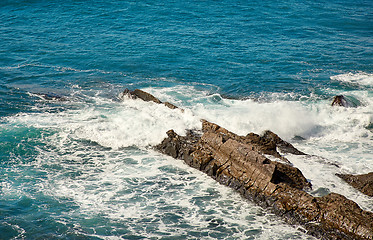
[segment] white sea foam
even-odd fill
[[[251,100],[231,100],[223,99],[219,102],[207,105],[198,105],[192,109],[198,116],[203,117],[241,135],[245,135],[250,132],[260,133],[268,128],[284,139],[293,143],[298,148],[307,153],[318,157],[297,160],[297,165],[314,184],[316,188],[324,187],[341,194],[346,190],[346,185],[342,180],[335,176],[335,173],[363,174],[373,171],[373,154],[373,132],[371,128],[373,117],[373,97],[369,91],[356,91],[346,93],[358,98],[363,104],[355,108],[332,107],[329,100],[309,101],[298,102],[281,100],[270,102],[258,102]],[[355,190],[346,191],[348,196],[368,209],[372,210],[372,202]],[[294,136],[300,136],[306,140],[300,141],[293,141]],[[335,167],[336,163],[340,168]],[[213,96],[205,96],[208,98]]]
[[[7,118],[9,124],[16,126],[26,126],[48,130],[48,133],[39,140],[44,144],[37,148],[39,154],[29,167],[35,166],[35,170],[43,172],[43,177],[29,187],[38,192],[62,202],[66,201],[78,206],[61,215],[55,216],[57,222],[75,225],[71,229],[79,235],[102,237],[101,229],[113,229],[120,234],[112,234],[113,239],[119,236],[126,238],[127,234],[148,238],[192,236],[196,239],[239,238],[253,237],[266,240],[269,236],[281,238],[286,235],[288,239],[308,238],[305,234],[286,224],[273,215],[266,213],[261,209],[243,199],[231,189],[223,187],[207,176],[187,166],[182,162],[141,147],[159,143],[165,136],[165,132],[172,128],[180,134],[185,134],[185,129],[200,128],[200,117],[187,108],[185,111],[168,109],[164,106],[138,100],[127,99],[122,102],[116,102],[95,96],[90,98],[87,102],[81,102],[81,110],[67,109],[61,112],[45,112],[29,114],[21,114]],[[202,102],[206,100],[204,94],[200,94]],[[171,95],[170,99],[178,99]]]
[[[252,132],[260,133],[266,130],[270,129],[285,138],[289,139],[295,135],[306,135],[311,134],[312,129],[317,126],[317,115],[305,107],[303,103],[292,101],[287,101],[261,102],[250,99],[244,100],[225,99],[218,94],[210,94],[206,91],[198,91],[192,87],[178,86],[171,88],[150,88],[144,89],[158,97],[163,101],[168,101],[174,103],[179,106],[189,109],[200,119],[206,119],[229,129],[229,130],[242,135]]]
[[[270,129],[295,145],[301,150],[315,156],[308,158],[298,158],[290,157],[294,162],[314,184],[315,190],[325,188],[325,191],[332,191],[340,193],[357,202],[366,209],[373,210],[371,200],[356,190],[350,187],[334,174],[339,173],[361,174],[373,171],[373,154],[373,132],[371,128],[373,120],[373,97],[369,91],[362,90],[345,92],[330,90],[333,94],[341,94],[354,97],[360,101],[361,105],[355,108],[331,107],[331,99],[315,101],[311,99],[299,102],[293,101],[279,100],[271,102],[260,102],[252,100],[237,100],[225,99],[216,94],[210,95],[201,92],[191,94],[189,101],[194,102],[189,106],[196,115],[216,123],[240,135],[245,135],[250,132],[260,133],[265,130]],[[296,136],[304,137],[304,141],[295,141],[291,139]]]
[[[372,149],[372,130],[368,128],[372,125],[373,113],[373,97],[369,91],[357,91],[347,93],[359,99],[362,103],[360,107],[353,108],[331,107],[329,100],[310,101],[291,101],[281,100],[270,102],[260,102],[252,100],[240,100],[224,99],[219,94],[210,95],[206,92],[200,91],[190,87],[182,86],[167,88],[150,88],[145,90],[152,93],[163,101],[169,101],[185,109],[184,113],[178,109],[172,110],[162,105],[138,100],[128,99],[119,103],[97,96],[89,97],[89,105],[85,102],[80,103],[83,109],[52,113],[28,114],[17,117],[17,121],[35,127],[45,127],[63,129],[59,134],[67,137],[95,142],[105,147],[117,149],[122,147],[135,146],[142,147],[159,143],[166,135],[166,130],[173,129],[180,134],[184,134],[186,129],[200,128],[200,119],[207,119],[241,135],[245,135],[250,132],[260,133],[268,129],[278,134],[286,140],[291,141],[294,136],[301,136],[307,140],[297,144],[301,148],[308,150],[310,154],[318,154],[322,151],[344,153],[339,156],[331,155],[332,161],[336,161],[354,172],[364,169],[366,164],[363,159],[371,160],[369,153]],[[349,164],[343,158],[346,157],[356,159],[357,163]]]
[[[98,157],[89,150],[68,155],[70,161],[66,161],[60,154],[50,156],[50,152],[43,150],[38,158],[38,167],[48,172],[48,177],[42,190],[46,194],[63,199],[70,199],[80,207],[76,212],[70,212],[70,218],[77,214],[87,219],[102,217],[110,220],[107,224],[116,226],[119,222],[122,227],[117,226],[118,230],[125,228],[132,234],[149,238],[157,238],[165,234],[170,237],[184,236],[207,239],[213,239],[230,237],[235,238],[244,238],[250,236],[259,239],[266,239],[270,236],[282,238],[285,234],[289,239],[308,238],[305,234],[289,226],[271,214],[266,213],[260,208],[248,202],[232,190],[221,186],[210,178],[196,170],[188,167],[181,161],[166,157],[154,152],[140,151],[135,149],[122,151],[104,151]],[[84,160],[80,156],[84,156],[90,160],[84,164],[75,164]],[[83,232],[87,226],[81,226],[79,232]],[[89,236],[101,236],[96,233]],[[60,168],[53,168],[57,163]]]
[[[193,116],[189,110],[182,112],[180,109],[172,110],[163,105],[159,105],[152,103],[144,102],[140,100],[132,100],[128,99],[116,109],[105,115],[97,111],[96,114],[88,113],[89,116],[96,115],[96,119],[92,119],[89,124],[82,126],[76,131],[76,135],[80,138],[87,139],[98,143],[102,146],[116,148],[131,146],[140,146],[154,145],[163,140],[166,136],[166,131],[173,129],[180,134],[185,134],[186,129],[200,128],[199,119]]]
[[[290,239],[307,238],[304,234],[283,223],[274,216],[248,202],[230,189],[218,184],[208,177],[178,161],[145,148],[160,142],[165,136],[166,131],[172,128],[180,134],[185,134],[186,129],[202,127],[199,120],[203,118],[219,124],[231,131],[244,135],[250,132],[260,133],[267,129],[274,131],[303,151],[318,156],[304,157],[287,156],[312,182],[315,193],[333,191],[341,193],[360,204],[365,209],[372,210],[371,201],[333,175],[338,172],[357,173],[372,171],[372,132],[367,128],[372,116],[372,97],[366,92],[353,93],[366,99],[363,105],[356,108],[345,108],[331,107],[329,101],[304,101],[300,102],[281,100],[270,102],[225,99],[218,95],[182,86],[170,88],[145,88],[163,101],[169,101],[185,109],[185,111],[169,109],[165,106],[139,100],[126,99],[122,102],[116,102],[96,94],[82,98],[77,102],[66,102],[66,111],[22,114],[6,118],[6,122],[15,126],[28,126],[49,131],[41,140],[44,145],[38,147],[39,154],[33,165],[47,175],[35,184],[35,189],[63,201],[67,199],[80,207],[69,211],[65,217],[59,217],[59,221],[79,221],[85,218],[97,222],[102,218],[119,231],[124,231],[148,238],[163,236],[182,236],[195,234],[197,238],[212,239],[222,237],[267,239],[286,236]],[[77,228],[79,233],[91,236],[101,236],[96,230],[109,225],[96,226],[81,223]],[[304,137],[303,141],[295,142],[291,139],[296,135]],[[6,191],[9,184],[1,187]]]
[[[348,157],[337,159],[333,156],[340,154],[339,152],[329,151],[318,151],[319,156],[297,156],[289,154],[285,156],[294,164],[294,166],[300,169],[305,177],[311,181],[312,185],[312,189],[311,194],[318,196],[322,196],[328,193],[333,192],[338,193],[358,203],[360,207],[369,211],[373,211],[373,202],[371,198],[365,195],[343,181],[338,176],[334,175],[342,171],[340,166],[344,167],[345,164],[349,164],[346,161],[356,162],[356,159],[352,159]],[[372,159],[363,159],[366,161],[363,168],[364,174],[369,168],[366,167]],[[361,169],[354,173],[362,173]],[[308,147],[307,150],[311,150]],[[372,171],[371,167],[370,171]],[[319,157],[324,156],[326,157]]]
[[[366,86],[373,86],[373,74],[363,72],[360,72],[356,73],[348,73],[332,76],[329,78],[332,80],[354,84]]]
[[[51,113],[21,114],[17,118],[13,118],[9,121],[15,121],[20,124],[41,128],[61,129],[60,135],[68,134],[70,137],[95,142],[103,146],[116,149],[124,147],[133,146],[143,147],[160,143],[166,136],[168,130],[173,129],[180,134],[185,134],[185,129],[191,129],[200,128],[200,120],[191,113],[187,108],[184,112],[179,109],[172,110],[163,105],[159,105],[151,102],[145,102],[141,100],[136,100],[128,99],[120,103],[114,102],[110,100],[97,97],[92,97],[94,104],[86,104],[83,109],[75,110],[68,110],[63,112]]]
[[[222,99],[220,103],[214,105],[212,104],[206,106],[199,104],[192,108],[194,112],[198,113],[199,116],[216,123],[240,135],[245,135],[250,132],[261,133],[266,130],[271,130],[285,138],[289,139],[295,135],[308,135],[317,124],[316,115],[300,104],[296,102],[289,102],[283,101],[266,103],[262,103],[251,100],[232,100]]]

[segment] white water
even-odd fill
[[[107,219],[101,226],[79,223],[76,228],[78,232],[92,236],[101,236],[97,229],[117,224],[126,228],[115,226],[117,232],[124,231],[148,237],[193,235],[209,239],[222,237],[268,239],[306,239],[305,235],[242,198],[227,187],[220,185],[208,177],[178,161],[153,151],[149,147],[158,143],[166,136],[166,130],[173,129],[180,134],[185,134],[186,129],[201,129],[200,119],[205,118],[243,136],[250,132],[260,133],[265,130],[270,129],[292,143],[301,150],[312,155],[307,157],[287,156],[313,184],[313,194],[321,195],[331,191],[338,192],[359,203],[365,209],[373,211],[372,200],[350,187],[337,177],[335,173],[346,173],[359,174],[373,171],[373,131],[367,128],[372,121],[373,98],[371,92],[364,90],[348,93],[356,96],[363,104],[356,108],[330,107],[330,100],[308,101],[301,102],[280,100],[269,102],[262,102],[251,100],[230,100],[185,86],[178,86],[170,88],[145,88],[163,101],[170,101],[186,110],[172,110],[164,106],[138,100],[126,99],[121,102],[98,96],[88,96],[83,100],[61,103],[65,105],[65,111],[53,111],[43,104],[34,106],[41,112],[32,114],[22,114],[4,119],[8,125],[44,129],[48,131],[40,140],[44,145],[38,147],[38,156],[29,166],[45,173],[47,178],[41,178],[33,187],[38,191],[63,201],[70,201],[79,207],[70,211],[64,216],[56,216],[59,222],[66,224],[73,219]],[[16,191],[11,184],[3,184],[3,191]],[[294,141],[293,136],[301,136],[306,140]]]
[[[373,85],[373,74],[371,74],[363,72],[360,72],[356,73],[348,73],[332,76],[329,78],[332,80],[357,85],[369,86],[372,87]]]
[[[244,135],[250,132],[261,133],[266,130],[270,129],[284,139],[292,143],[300,150],[311,155],[307,157],[300,157],[291,155],[287,156],[303,173],[313,184],[313,194],[320,195],[330,192],[337,192],[355,201],[366,210],[373,211],[373,200],[351,187],[335,175],[336,173],[363,174],[373,171],[373,132],[371,126],[373,122],[373,92],[366,90],[358,90],[346,92],[330,89],[326,90],[336,95],[341,94],[354,97],[360,101],[361,105],[355,108],[331,107],[331,99],[315,101],[311,99],[304,101],[291,101],[279,100],[271,102],[262,102],[251,100],[236,100],[224,99],[217,95],[206,95],[205,93],[193,94],[193,103],[190,107],[194,113],[200,117],[216,123],[237,134]],[[158,96],[164,96],[168,89],[146,89]],[[304,140],[293,140],[297,136],[304,138]],[[178,100],[167,98],[167,101]],[[343,79],[343,75],[338,77]]]

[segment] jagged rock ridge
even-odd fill
[[[204,172],[219,182],[236,190],[247,198],[283,217],[290,223],[303,225],[309,234],[324,239],[373,239],[373,214],[367,211],[363,211],[357,204],[341,195],[334,193],[321,197],[314,197],[303,190],[311,187],[311,185],[302,174],[300,170],[287,164],[270,160],[262,154],[277,145],[266,141],[261,144],[257,142],[258,136],[252,133],[245,137],[236,135],[217,125],[203,120],[203,135],[190,131],[184,136],[179,136],[172,130],[167,132],[168,137],[160,144],[156,148],[163,153],[185,161],[189,165]],[[250,137],[254,136],[254,140]]]
[[[262,136],[252,133],[245,136],[239,136],[213,123],[202,119],[202,133],[191,130],[187,132],[186,136],[180,136],[170,129],[167,133],[168,137],[155,147],[160,152],[185,161],[189,165],[207,174],[219,182],[236,190],[246,198],[251,200],[277,214],[292,224],[300,224],[306,229],[307,233],[322,239],[373,239],[373,213],[363,210],[354,202],[339,194],[331,193],[322,197],[314,197],[304,190],[312,187],[300,170],[284,162],[289,162],[277,152],[277,148],[284,152],[302,155],[304,154],[272,132],[268,131]],[[146,101],[161,102],[151,95],[141,91],[132,91],[126,90],[125,94],[133,98],[140,98]],[[273,161],[267,158],[265,154],[279,158],[283,161]]]

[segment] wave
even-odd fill
[[[28,67],[32,67],[43,68],[54,69],[55,71],[64,72],[81,72],[86,73],[93,72],[97,72],[105,74],[109,74],[114,72],[109,72],[98,69],[79,69],[70,67],[66,67],[53,65],[42,64],[36,63],[25,63],[23,64],[19,64],[15,66],[10,66],[0,67],[0,69],[7,70],[20,69]]]
[[[357,73],[349,73],[341,74],[329,77],[332,80],[355,85],[367,86],[368,87],[373,87],[373,74],[363,72],[359,72]]]
[[[67,102],[65,107],[74,107],[74,109],[65,109],[65,111],[55,112],[50,112],[49,106],[40,105],[41,110],[47,110],[48,112],[21,114],[7,119],[14,124],[47,129],[59,129],[59,134],[68,136],[73,139],[81,139],[97,143],[101,146],[116,149],[132,146],[143,147],[160,143],[166,136],[166,132],[171,128],[180,134],[185,134],[186,129],[200,128],[200,120],[194,116],[190,110],[172,110],[162,105],[129,99],[123,102],[118,102],[100,97],[92,96],[86,96],[85,101],[80,102]],[[64,103],[59,102],[60,105]]]
[[[334,173],[341,173],[360,174],[373,171],[373,166],[371,165],[373,148],[373,132],[371,127],[373,120],[373,97],[370,92],[365,90],[343,91],[332,89],[324,89],[325,95],[344,94],[359,100],[362,104],[349,108],[331,106],[332,99],[324,96],[312,96],[296,97],[282,96],[278,92],[259,99],[248,99],[244,100],[234,99],[227,99],[216,93],[212,94],[185,87],[176,88],[151,88],[145,89],[165,101],[175,102],[190,110],[199,118],[203,118],[218,124],[238,134],[243,135],[253,132],[260,134],[264,131],[269,129],[293,144],[302,151],[311,155],[305,158],[292,156],[288,156],[298,168],[302,170],[308,178],[313,180],[314,192],[338,192],[354,200],[367,210],[372,210],[370,200],[341,181]],[[302,99],[300,100],[287,100],[289,99]]]
[[[274,131],[289,142],[294,138],[319,141],[326,144],[332,142],[355,144],[369,142],[372,137],[371,127],[373,120],[373,98],[368,91],[349,92],[350,95],[359,96],[363,104],[354,108],[331,107],[331,99],[311,99],[299,101],[285,100],[277,93],[269,96],[270,101],[261,101],[254,99],[239,100],[235,99],[227,99],[216,93],[211,95],[209,91],[200,91],[191,86],[180,85],[173,87],[163,88],[146,88],[144,89],[164,101],[168,101],[186,110],[172,110],[162,105],[130,99],[120,102],[108,98],[100,92],[96,94],[86,93],[82,89],[73,88],[75,98],[71,98],[72,101],[58,102],[59,107],[65,103],[65,111],[53,113],[49,112],[43,112],[44,105],[40,104],[33,107],[40,107],[40,113],[18,115],[15,119],[30,126],[53,127],[58,127],[79,139],[80,138],[95,142],[103,146],[116,149],[131,146],[147,146],[159,143],[165,136],[166,131],[173,129],[180,134],[184,134],[186,129],[200,129],[200,119],[205,119],[216,123],[240,135],[245,135],[250,132],[261,133],[266,130]]]
[[[184,135],[187,129],[201,129],[200,119],[205,119],[218,124],[240,135],[245,135],[251,132],[259,134],[266,130],[271,130],[284,139],[293,143],[302,151],[328,159],[325,164],[331,163],[341,166],[340,171],[355,174],[373,170],[371,166],[367,163],[372,160],[371,154],[373,147],[372,141],[373,137],[372,125],[373,121],[373,97],[369,91],[361,90],[347,92],[352,96],[359,97],[362,104],[354,108],[333,107],[329,98],[314,98],[306,96],[300,101],[287,100],[277,93],[268,96],[269,101],[254,99],[241,100],[237,99],[227,99],[216,93],[211,94],[209,90],[202,91],[190,86],[178,85],[173,87],[149,88],[144,89],[164,101],[168,101],[184,109],[172,110],[163,105],[131,99],[127,99],[121,102],[107,97],[99,91],[95,94],[74,87],[75,97],[66,102],[56,101],[46,105],[41,103],[39,97],[34,107],[34,113],[26,113],[2,119],[2,122],[11,122],[12,124],[57,131],[53,140],[60,145],[66,144],[66,141],[86,141],[115,150],[132,146],[144,148],[158,144],[166,137],[166,132],[171,129],[175,130],[179,135]],[[58,104],[58,111],[54,111],[50,104]],[[336,93],[331,89],[329,93]]]

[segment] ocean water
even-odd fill
[[[291,226],[272,214],[241,197],[236,193],[182,162],[156,152],[152,147],[163,140],[170,128],[183,135],[187,129],[201,129],[200,119],[207,119],[241,135],[253,132],[260,134],[269,128],[310,156],[285,155],[313,184],[312,195],[321,196],[331,192],[340,193],[355,201],[365,210],[373,211],[373,201],[339,179],[334,173],[364,174],[373,171],[373,1],[320,1],[215,1],[211,0],[187,1],[75,1],[1,0],[0,5],[0,239],[314,239],[305,234],[299,226]],[[162,100],[172,102],[186,111],[172,110],[161,105],[130,99],[120,100],[119,95],[125,88],[146,90]],[[334,95],[344,95],[351,103],[351,107],[331,107]]]

